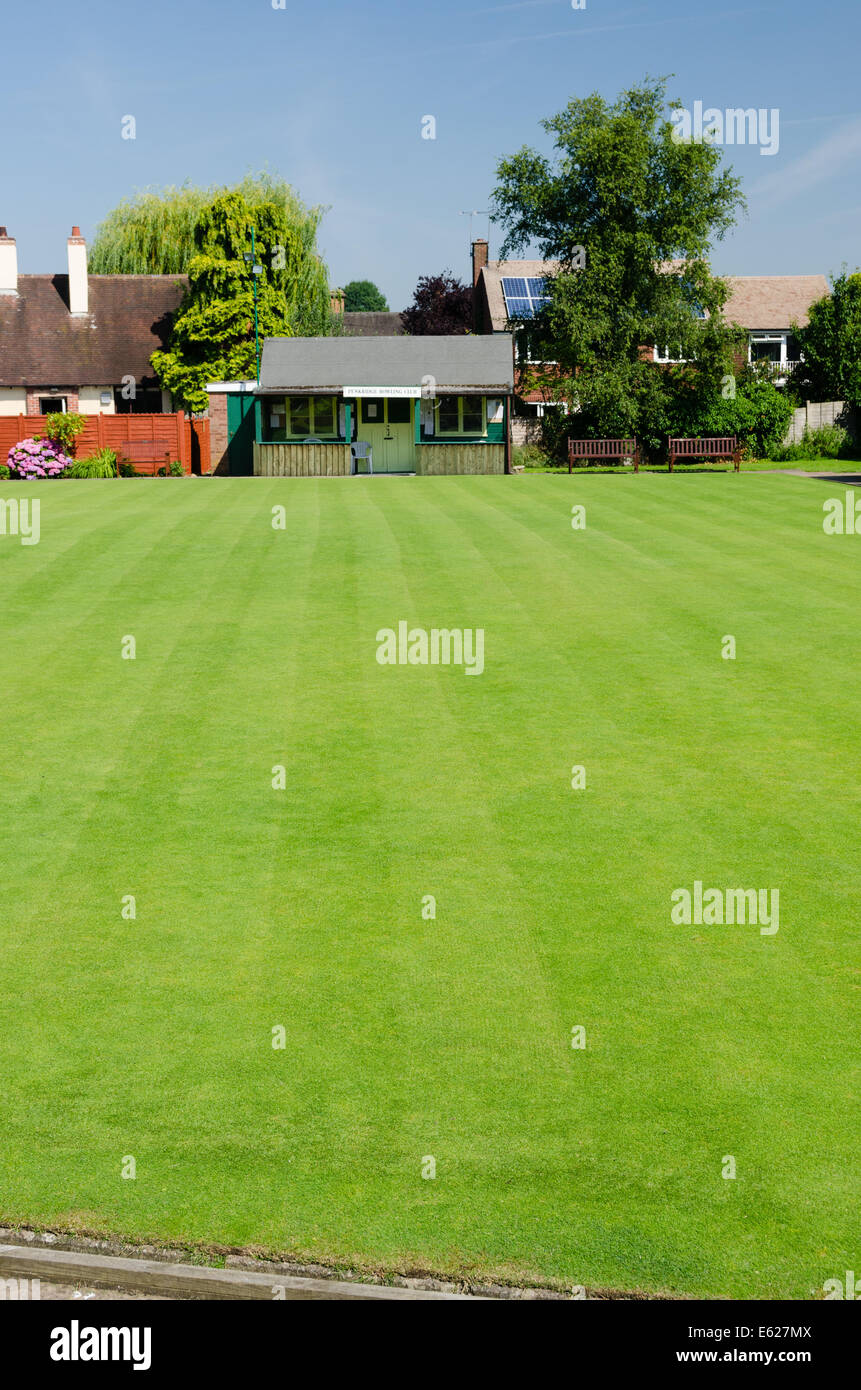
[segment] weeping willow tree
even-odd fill
[[[196,251],[194,233],[200,214],[218,198],[232,192],[239,193],[252,208],[264,203],[283,203],[289,222],[300,230],[313,248],[325,208],[307,208],[286,180],[264,171],[258,174],[250,173],[235,185],[204,188],[189,184],[144,190],[120,202],[97,228],[88,258],[90,272],[94,274],[185,274]]]
[[[186,266],[190,286],[173,322],[168,350],[154,353],[151,360],[160,382],[186,410],[197,412],[207,409],[206,382],[254,378],[256,371],[254,320],[254,283],[257,279],[258,340],[273,336],[319,336],[329,332],[331,318],[326,270],[314,248],[316,223],[294,219],[283,198],[250,201],[238,189],[213,198],[199,213],[193,231],[193,253]],[[244,256],[250,251],[252,227],[255,233],[255,251],[260,273],[256,278]]]

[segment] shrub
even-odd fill
[[[848,432],[840,426],[831,425],[812,430],[805,427],[801,440],[772,450],[769,455],[772,460],[780,462],[811,461],[819,459],[834,459],[851,454],[851,444]]]
[[[532,443],[512,447],[512,465],[521,466],[525,468],[537,468],[542,469],[548,467],[550,462],[547,454],[539,445]]]
[[[835,459],[846,453],[849,445],[849,436],[847,430],[837,425],[828,425],[809,431],[805,428],[802,443],[808,442],[814,453],[810,456],[824,458]]]
[[[120,476],[124,478],[139,477],[140,475],[131,463],[127,462],[121,462],[119,468]]]
[[[56,443],[63,452],[74,458],[76,451],[76,442],[86,425],[86,417],[80,414],[69,412],[55,412],[48,415],[46,423],[46,434],[48,439]]]
[[[781,445],[791,422],[794,407],[791,400],[769,381],[754,375],[738,380],[735,399],[725,399],[721,396],[711,401],[697,416],[692,433],[703,436],[736,435],[741,445],[756,457],[767,458]]]
[[[65,476],[77,478],[110,478],[116,476],[117,457],[115,452],[108,448],[104,448],[84,459],[76,460]]]
[[[30,438],[18,442],[9,450],[7,462],[13,476],[20,478],[40,478],[57,477],[64,473],[72,464],[72,458],[65,454],[56,442],[39,438]]]
[[[0,480],[7,480],[11,478],[11,471],[7,465],[0,465]]]
[[[170,463],[170,476],[177,477],[183,476],[183,470],[181,462],[175,460]]]

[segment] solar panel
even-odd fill
[[[501,281],[508,317],[525,319],[534,317],[548,301],[544,279],[533,277],[502,277]]]
[[[528,297],[529,293],[526,279],[519,277],[503,277],[502,282],[503,291],[506,298],[513,297]]]

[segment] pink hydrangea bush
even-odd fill
[[[30,438],[20,441],[9,450],[7,462],[12,475],[22,479],[41,478],[51,478],[59,476],[72,465],[73,459],[65,454],[57,443],[51,440]]]

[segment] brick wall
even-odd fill
[[[226,393],[210,392],[209,397],[209,405],[208,409],[210,428],[210,462],[208,471],[221,474],[228,474],[228,397]]]
[[[60,387],[57,393],[52,392],[47,387],[27,388],[27,394],[26,415],[39,415],[39,398],[55,395],[59,397],[65,396],[67,404],[67,410],[71,413],[77,413],[79,406],[78,388]]]

